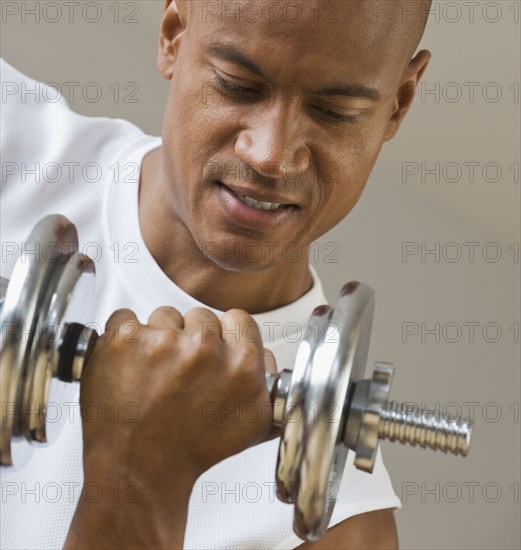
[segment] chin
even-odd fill
[[[250,261],[246,258],[241,258],[238,254],[237,257],[230,253],[224,256],[216,254],[210,254],[206,253],[205,255],[206,261],[210,261],[224,270],[232,272],[240,272],[245,273],[260,272],[275,266],[276,262],[272,259],[271,263],[268,259],[264,260]]]
[[[252,241],[245,241],[241,239],[236,239],[231,242],[228,240],[219,242],[213,241],[202,242],[199,246],[203,258],[203,262],[211,262],[226,271],[239,272],[257,272],[266,270],[278,264],[280,260],[277,256],[269,253],[269,249],[263,249],[262,246]]]

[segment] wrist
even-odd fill
[[[95,548],[182,548],[187,517],[190,492],[183,488],[170,494],[168,501],[161,501],[156,491],[150,490],[135,482],[122,479],[92,478],[85,481],[65,546],[66,549]]]
[[[65,546],[69,549],[92,548],[145,548],[149,547],[164,548],[182,548],[190,495],[195,480],[190,476],[184,476],[183,471],[173,466],[169,471],[168,479],[154,474],[150,468],[130,467],[128,463],[121,460],[117,461],[106,455],[102,456],[98,453],[96,457],[85,455],[84,460],[84,481],[78,504]]]

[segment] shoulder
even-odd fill
[[[38,220],[48,214],[61,213],[83,229],[84,234],[97,236],[101,232],[104,196],[116,177],[126,176],[125,165],[119,168],[119,161],[124,153],[147,137],[140,129],[127,121],[102,117],[86,117],[72,111],[64,98],[53,92],[50,85],[32,79],[0,59],[1,101],[0,105],[1,207],[0,225],[3,241],[9,241],[11,248],[19,248]],[[9,273],[15,258],[14,253],[2,261],[2,272]]]
[[[7,63],[4,59],[0,59],[1,103],[1,119],[0,148],[4,163],[31,163],[42,162],[79,161],[82,156],[91,161],[97,160],[93,157],[101,150],[105,150],[112,145],[116,147],[133,139],[139,139],[144,133],[129,121],[104,117],[86,117],[72,111],[60,91],[49,84],[32,79]]]
[[[383,509],[353,516],[336,525],[328,530],[325,537],[321,541],[313,543],[307,542],[297,547],[302,550],[340,550],[345,549],[353,550],[370,548],[374,550],[380,549],[385,550],[393,550],[398,548],[398,538],[393,509]]]

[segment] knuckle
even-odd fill
[[[137,343],[139,340],[139,335],[141,327],[140,323],[134,319],[124,320],[119,326],[118,329],[118,335],[120,336],[120,340],[126,343]]]
[[[172,354],[174,350],[175,336],[175,332],[168,329],[154,329],[149,332],[143,344],[143,354],[150,359],[156,359],[163,358]]]
[[[249,313],[244,310],[236,308],[233,308],[226,311],[222,318],[228,318],[228,317],[239,321],[244,322],[253,320],[253,318]]]
[[[249,343],[260,343],[262,340],[262,335],[260,327],[253,317],[244,310],[236,309],[232,309],[225,313],[221,318],[221,325],[223,329],[223,333],[227,340],[231,342],[240,343],[244,342]]]
[[[186,314],[185,318],[189,318],[192,326],[198,326],[199,330],[204,333],[204,332],[220,334],[220,326],[219,319],[211,310],[200,307],[195,307]]]
[[[221,334],[221,328],[219,322],[212,321],[208,320],[203,322],[201,328],[201,332],[199,336],[203,344],[216,340],[220,340]]]
[[[191,315],[192,314],[210,319],[218,321],[218,317],[214,314],[214,312],[207,308],[201,307],[196,307],[190,310]]]
[[[127,308],[121,308],[114,311],[110,316],[107,321],[105,325],[105,331],[111,330],[113,326],[119,324],[127,319],[130,319],[134,317],[133,311]]]
[[[124,344],[138,344],[140,340],[142,331],[142,327],[139,322],[134,319],[121,321],[111,323],[110,325],[106,327],[106,331],[102,334],[100,340],[106,345],[111,345],[120,346]]]
[[[221,360],[222,355],[222,346],[220,340],[205,340],[201,334],[192,334],[187,337],[183,343],[183,355],[190,364],[194,366],[201,366]]]
[[[151,317],[155,315],[156,314],[177,315],[181,315],[181,314],[177,309],[172,306],[163,305],[155,309],[150,316]]]
[[[252,343],[257,343],[262,341],[262,337],[260,327],[254,319],[251,319],[244,322],[241,332],[243,337],[247,342]]]
[[[252,344],[243,343],[234,350],[233,357],[234,364],[238,370],[246,375],[250,375],[259,370],[260,357],[260,353],[258,348]]]

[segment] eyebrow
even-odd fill
[[[365,85],[359,84],[330,83],[324,88],[317,89],[313,88],[307,91],[308,93],[313,94],[329,96],[345,96],[357,98],[365,98],[377,101],[381,98],[380,94],[376,88],[370,87]]]
[[[312,88],[304,91],[308,94],[315,94],[327,96],[344,96],[357,98],[361,97],[377,101],[381,98],[379,91],[375,88],[361,84],[328,83],[327,87],[321,88]],[[225,60],[244,67],[265,81],[272,82],[257,64],[233,46],[227,44],[213,43],[206,47],[206,51],[210,54]]]
[[[226,61],[241,65],[268,82],[269,80],[265,74],[258,66],[258,65],[234,47],[230,45],[214,43],[207,46],[206,51]]]

